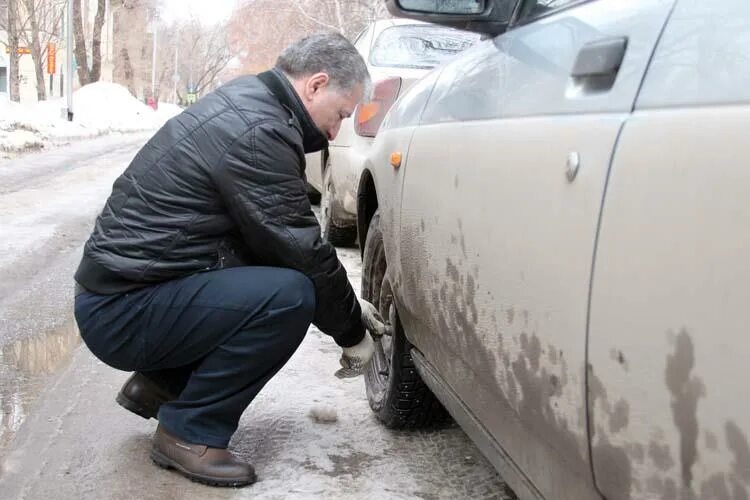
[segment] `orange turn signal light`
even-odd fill
[[[402,160],[402,154],[399,152],[393,152],[390,157],[390,163],[394,168],[398,168],[401,166]]]
[[[372,102],[374,103],[362,104],[358,114],[357,119],[358,124],[362,124],[367,122],[374,118],[378,113],[380,109],[380,104]]]

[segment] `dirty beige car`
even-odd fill
[[[745,381],[750,340],[748,317],[750,295],[750,3],[745,0],[461,1],[389,0],[392,12],[486,33],[490,37],[419,82],[392,107],[373,145],[359,189],[358,224],[364,255],[363,296],[377,304],[395,326],[393,337],[382,337],[366,378],[369,402],[380,419],[391,427],[419,427],[441,419],[445,408],[466,430],[520,497],[556,499],[746,499],[750,494],[750,408]]]

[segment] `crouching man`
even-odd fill
[[[281,54],[274,69],[255,76],[241,77],[223,86],[165,124],[141,150],[116,182],[86,246],[76,275],[75,317],[86,345],[100,360],[117,369],[136,372],[121,390],[116,399],[124,407],[146,418],[159,418],[151,454],[157,465],[175,469],[191,479],[213,485],[238,486],[255,482],[254,468],[226,450],[245,408],[294,353],[312,322],[343,348],[342,364],[361,368],[373,354],[373,340],[366,330],[384,328],[373,306],[359,302],[333,247],[321,238],[319,225],[307,200],[304,154],[322,149],[337,135],[342,120],[352,114],[370,80],[364,61],[350,42],[338,34],[318,34],[299,40]]]

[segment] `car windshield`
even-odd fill
[[[470,47],[480,39],[480,35],[437,26],[403,25],[385,29],[379,36],[373,46],[370,57],[370,63],[375,66],[381,66],[428,69],[439,65],[458,53]]]

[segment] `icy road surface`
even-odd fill
[[[0,163],[0,372],[0,498],[110,499],[247,498],[280,499],[506,499],[501,479],[460,429],[453,424],[438,430],[421,432],[394,432],[383,428],[369,411],[362,378],[342,381],[334,377],[340,351],[330,338],[313,328],[287,366],[272,380],[246,412],[229,448],[255,465],[260,482],[244,489],[216,489],[193,483],[172,472],[156,468],[149,458],[150,438],[156,426],[155,420],[144,420],[116,406],[114,395],[128,375],[101,364],[81,345],[71,317],[72,277],[84,240],[115,179],[136,152],[147,136],[121,136],[96,140]],[[339,253],[358,292],[361,273],[359,251],[342,248]],[[317,423],[308,415],[314,407],[335,407],[337,422]]]

